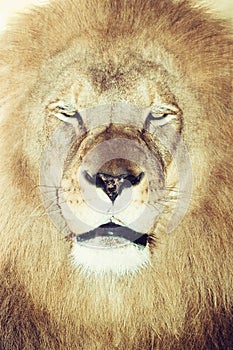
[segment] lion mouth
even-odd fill
[[[140,233],[133,230],[127,227],[116,224],[112,222],[107,223],[102,225],[86,233],[80,235],[75,238],[79,244],[87,246],[91,248],[119,248],[132,243],[140,248],[144,248],[147,245],[148,235],[144,233]]]

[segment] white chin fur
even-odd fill
[[[100,274],[111,273],[121,275],[138,272],[143,267],[150,263],[150,257],[149,250],[148,246],[144,247],[139,247],[133,244],[130,244],[123,247],[117,248],[110,248],[106,249],[96,248],[96,249],[75,243],[71,253],[72,260],[75,267],[81,267],[84,273],[89,274]]]

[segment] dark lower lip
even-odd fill
[[[146,246],[148,238],[148,235],[144,233],[140,233],[133,230],[129,228],[124,226],[118,225],[112,222],[108,222],[110,223],[104,224],[86,233],[80,235],[76,237],[78,243],[79,242],[84,242],[97,237],[118,237],[123,238],[135,244],[142,246]]]

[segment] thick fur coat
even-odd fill
[[[0,130],[0,227],[1,231],[0,278],[0,348],[6,350],[83,350],[208,349],[232,349],[232,267],[233,249],[231,216],[232,158],[230,147],[232,132],[231,106],[232,48],[228,24],[188,1],[112,0],[69,0],[55,1],[41,8],[35,8],[13,19],[1,37],[0,56],[0,96],[3,119]],[[104,274],[97,278],[72,266],[70,259],[71,244],[64,239],[48,218],[40,197],[39,184],[40,160],[47,142],[60,121],[50,121],[50,104],[62,99],[74,100],[76,109],[88,108],[94,105],[123,101],[148,107],[158,91],[167,102],[173,99],[182,111],[182,135],[190,155],[193,172],[193,193],[188,212],[177,228],[169,235],[161,229],[154,232],[156,243],[151,246],[151,264],[137,273],[124,275]]]

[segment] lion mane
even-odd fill
[[[232,349],[232,261],[233,250],[231,213],[232,159],[230,144],[232,134],[231,107],[231,39],[228,23],[189,1],[109,0],[77,0],[55,1],[41,7],[35,7],[12,19],[1,37],[0,60],[0,96],[2,121],[0,131],[0,209],[1,245],[0,264],[1,268],[0,295],[0,348],[6,350],[52,349],[56,350],[81,349],[85,350],[194,349]],[[154,232],[155,240],[151,248],[151,263],[136,273],[119,275],[104,274],[97,277],[73,266],[70,260],[71,243],[65,240],[47,216],[40,194],[39,179],[41,156],[53,132],[61,121],[51,121],[49,105],[64,96],[73,95],[78,101],[78,108],[88,108],[94,105],[123,101],[147,107],[155,90],[159,90],[167,101],[172,98],[183,112],[182,133],[191,160],[193,175],[193,190],[189,208],[184,218],[170,234],[162,229]]]

